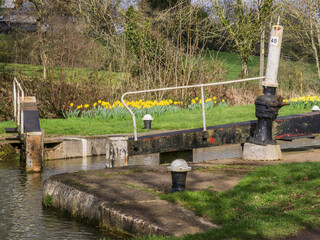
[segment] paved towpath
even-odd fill
[[[153,234],[181,236],[187,234],[192,234],[219,227],[205,219],[197,216],[192,212],[179,206],[160,199],[154,192],[169,192],[171,185],[171,176],[166,170],[166,166],[151,167],[147,166],[128,167],[113,169],[105,169],[52,176],[44,184],[44,197],[48,194],[52,196],[52,206],[68,211],[74,214],[97,221],[102,225],[109,226],[129,232],[142,235]],[[219,165],[225,165],[222,170],[207,171],[194,170],[188,174],[186,187],[191,190],[211,189],[217,191],[223,191],[234,187],[247,173],[257,167],[273,164],[312,161],[320,161],[320,149],[299,152],[290,152],[284,153],[284,161],[244,161],[240,159],[228,159],[211,161],[197,164],[190,164],[195,169],[211,169]],[[305,230],[299,236],[290,236],[285,240],[312,239],[320,239],[319,229]]]

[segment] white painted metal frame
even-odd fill
[[[21,112],[21,102],[23,102],[24,102],[24,92],[20,84],[17,80],[18,79],[14,78],[13,83],[13,88],[14,114],[14,118],[18,128],[19,129],[21,134],[25,133],[24,132],[24,114],[22,110]],[[21,97],[21,101],[20,100],[20,95]]]
[[[122,103],[129,112],[131,115],[133,120],[134,134],[134,140],[136,141],[138,140],[137,133],[136,124],[136,120],[135,116],[133,112],[124,101],[124,97],[127,95],[132,94],[144,93],[151,92],[162,91],[180,89],[193,88],[200,87],[201,89],[202,112],[203,124],[203,131],[206,131],[206,126],[205,107],[205,103],[204,92],[203,87],[228,84],[234,83],[245,82],[255,80],[264,79],[265,77],[263,76],[261,77],[249,78],[237,80],[221,82],[213,83],[202,84],[185,86],[173,87],[164,88],[156,89],[144,90],[131,92],[127,92],[122,95],[121,100]]]

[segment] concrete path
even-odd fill
[[[151,234],[180,236],[200,232],[219,227],[205,219],[197,216],[192,212],[177,205],[162,200],[154,193],[170,192],[171,184],[171,177],[165,166],[150,167],[146,166],[137,166],[112,169],[105,169],[52,176],[44,183],[43,198],[50,194],[52,206],[82,218],[97,222],[102,226],[108,226],[123,231],[139,235],[146,235]],[[320,149],[300,152],[291,152],[283,153],[284,157],[283,161],[262,162],[258,161],[244,161],[240,159],[228,159],[211,161],[198,164],[190,164],[195,169],[187,175],[187,189],[192,190],[210,189],[217,191],[222,191],[232,188],[245,176],[247,172],[264,165],[295,162],[320,161]],[[286,240],[311,239],[320,239],[319,229],[304,231],[303,235],[308,234],[309,238],[300,238],[301,236],[291,236]],[[221,171],[218,166],[224,165]]]

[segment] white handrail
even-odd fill
[[[136,126],[136,120],[135,116],[133,112],[124,101],[124,97],[127,95],[132,94],[144,93],[151,92],[162,91],[178,89],[192,88],[199,87],[201,88],[202,111],[203,123],[203,131],[206,131],[206,122],[205,115],[204,98],[203,87],[210,86],[221,85],[235,83],[257,80],[265,78],[264,76],[261,77],[249,78],[237,80],[213,83],[201,84],[185,86],[173,87],[164,88],[156,89],[144,90],[129,92],[124,93],[121,98],[122,103],[129,112],[131,115],[133,120],[134,134],[134,140],[136,141],[138,140]]]
[[[24,132],[24,114],[22,110],[21,112],[20,101],[20,94],[21,96],[21,102],[24,102],[24,92],[20,84],[14,76],[13,83],[13,87],[14,105],[14,118],[20,132],[22,135]]]

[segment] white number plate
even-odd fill
[[[277,36],[273,36],[272,38],[271,36],[270,45],[276,45],[276,47],[279,43],[279,37]]]

